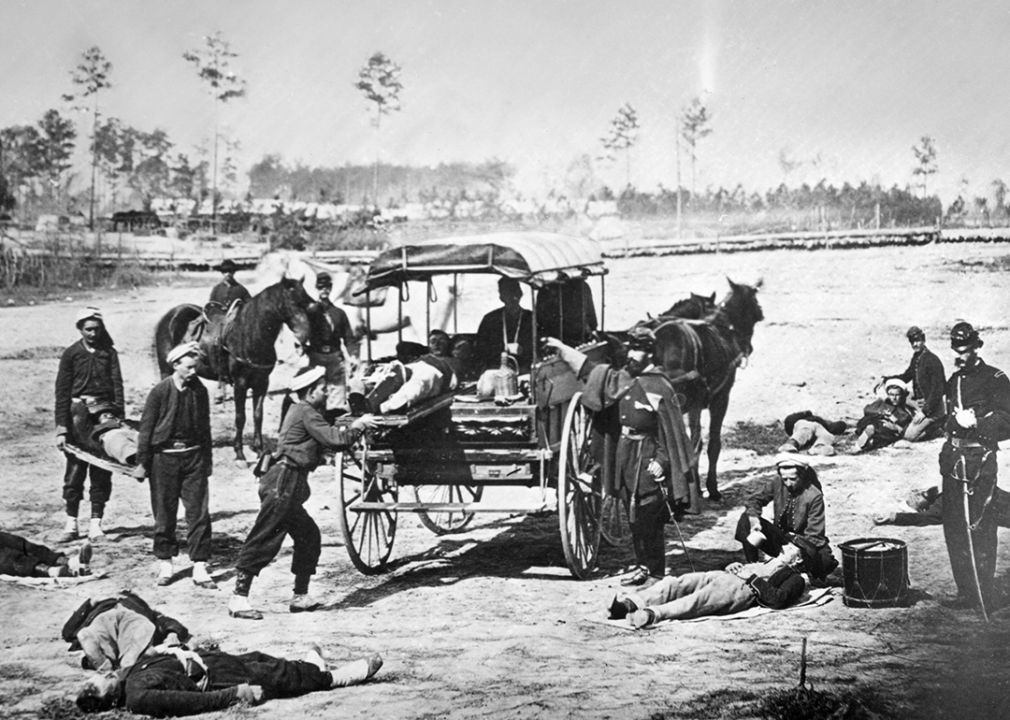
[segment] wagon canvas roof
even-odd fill
[[[457,273],[489,273],[515,278],[539,287],[566,277],[606,274],[601,251],[597,242],[589,239],[545,232],[505,232],[476,236],[431,240],[389,249],[381,253],[370,266],[364,287],[355,294],[385,286],[398,285],[406,281],[423,279],[434,275]]]

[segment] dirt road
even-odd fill
[[[533,718],[646,718],[663,711],[674,717],[744,717],[747,697],[797,683],[801,639],[808,638],[808,677],[818,689],[870,689],[888,698],[898,718],[1010,717],[1006,674],[1010,636],[1010,611],[997,611],[988,626],[972,613],[947,611],[929,597],[954,590],[940,527],[876,529],[869,518],[897,502],[909,489],[936,483],[938,442],[823,460],[818,467],[828,505],[828,531],[832,541],[885,534],[908,542],[910,575],[917,602],[910,608],[867,610],[846,608],[839,597],[823,608],[767,615],[753,620],[691,623],[651,632],[630,633],[585,621],[605,605],[630,557],[626,551],[604,550],[598,574],[584,583],[571,579],[565,567],[555,517],[479,517],[469,532],[437,538],[411,517],[401,517],[391,573],[370,578],[357,574],[339,543],[332,472],[326,467],[314,475],[310,508],[324,532],[323,556],[313,589],[328,601],[324,611],[290,616],[289,548],[256,582],[253,599],[268,612],[263,623],[230,620],[225,613],[233,560],[258,507],[251,473],[233,467],[230,448],[231,410],[215,409],[216,466],[211,495],[215,554],[210,570],[223,581],[219,592],[194,589],[187,577],[166,588],[156,588],[147,484],[117,477],[107,517],[110,538],[98,546],[94,568],[109,577],[72,588],[49,590],[0,585],[5,622],[0,632],[0,715],[35,717],[44,700],[69,694],[84,675],[58,635],[65,618],[86,596],[104,596],[126,586],[229,650],[260,649],[283,655],[300,655],[309,641],[320,640],[335,662],[379,651],[387,661],[376,683],[269,704],[240,713],[242,717]],[[732,394],[721,477],[726,499],[680,525],[690,554],[684,555],[675,527],[668,526],[669,572],[720,568],[739,555],[731,533],[747,488],[770,473],[769,443],[740,423],[772,427],[790,412],[805,409],[854,422],[879,375],[904,369],[910,353],[903,333],[911,323],[925,328],[929,344],[951,370],[945,334],[957,319],[973,321],[985,337],[984,359],[1010,370],[1010,286],[990,262],[1004,253],[999,245],[942,245],[908,249],[762,253],[614,260],[607,282],[606,326],[618,329],[692,291],[726,293],[725,275],[742,282],[765,278],[760,297],[766,318],[754,335],[754,354]],[[73,341],[75,301],[0,310],[0,360],[4,389],[0,397],[0,527],[54,543],[61,527],[61,458],[52,443],[52,390],[60,350]],[[208,289],[184,284],[90,297],[102,307],[121,353],[130,415],[135,417],[156,377],[148,346],[156,318],[176,303],[201,299]],[[1002,529],[998,574],[1001,607],[1007,604],[1010,540]],[[460,330],[487,310],[488,296],[463,297]],[[280,396],[269,400],[267,433],[274,437]],[[267,281],[248,276],[255,290]]]

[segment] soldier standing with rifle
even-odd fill
[[[997,548],[997,519],[993,504],[996,491],[998,442],[1010,438],[1010,381],[1004,372],[986,364],[977,355],[983,343],[976,330],[968,322],[959,322],[951,329],[951,347],[957,355],[956,368],[947,383],[947,416],[945,426],[947,438],[939,457],[944,497],[953,501],[944,503],[943,514],[944,534],[958,595],[943,604],[955,608],[980,607],[984,618],[988,620],[986,607],[991,603]]]

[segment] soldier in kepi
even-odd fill
[[[942,478],[944,534],[957,591],[957,596],[943,602],[949,607],[962,608],[979,606],[985,618],[991,603],[997,551],[997,518],[994,510],[997,476],[997,443],[1010,437],[1010,381],[1003,371],[986,364],[977,354],[983,343],[977,331],[968,322],[959,322],[951,329],[951,346],[957,356],[955,360],[956,369],[947,382],[947,415],[945,423],[946,440],[939,457]]]
[[[631,331],[627,345],[627,362],[623,367],[592,362],[582,353],[553,338],[545,340],[586,384],[581,403],[594,412],[596,429],[603,441],[603,451],[600,455],[606,494],[620,498],[628,507],[631,532],[638,567],[620,582],[622,586],[649,587],[665,577],[666,561],[664,528],[672,513],[676,517],[685,512],[700,513],[700,487],[688,474],[695,461],[690,452],[691,444],[684,428],[682,411],[672,384],[665,374],[653,364],[654,338],[650,330],[636,328]]]

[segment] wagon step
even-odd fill
[[[485,512],[508,513],[536,513],[556,509],[555,503],[543,503],[502,506],[477,503],[420,503],[398,502],[357,502],[347,506],[347,510],[355,512],[364,512],[386,510],[394,510],[400,512],[455,512],[466,513]]]

